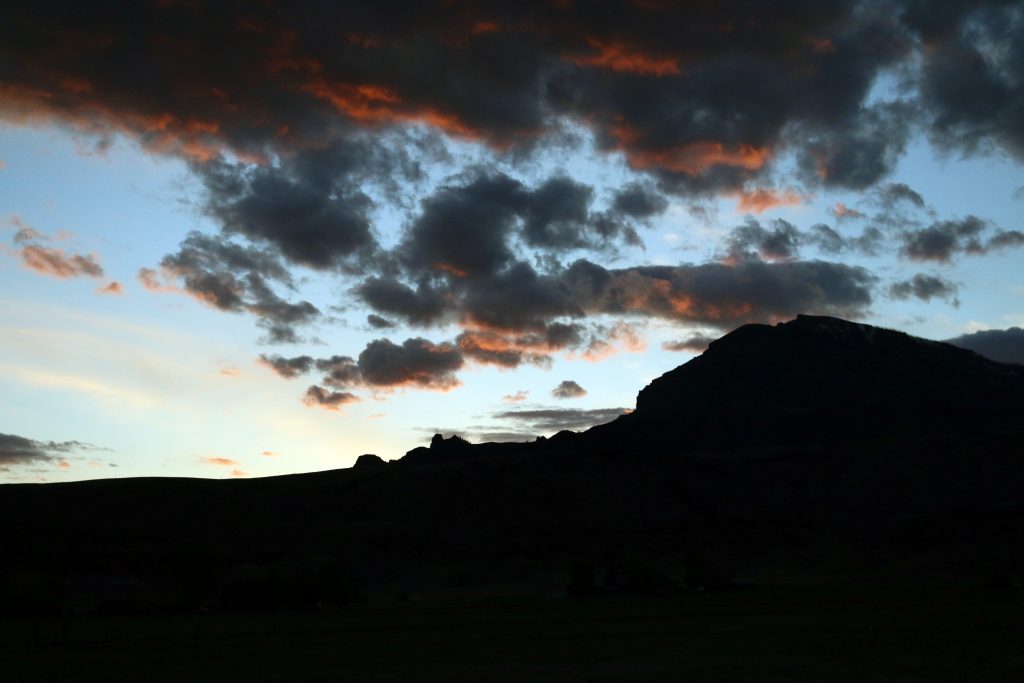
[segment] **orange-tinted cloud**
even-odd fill
[[[595,54],[567,56],[566,60],[581,66],[590,66],[609,69],[613,71],[637,74],[659,76],[676,75],[680,73],[679,59],[669,56],[658,56],[646,53],[638,48],[619,42],[588,37],[587,42],[594,51]]]
[[[100,294],[117,295],[123,294],[124,288],[120,282],[116,281],[113,281],[108,284],[100,287],[96,289],[96,292]]]
[[[232,477],[239,478],[249,476],[245,471],[235,468],[237,469],[232,469],[231,473],[230,473]]]
[[[63,76],[60,81],[47,87],[28,87],[10,83],[0,84],[0,118],[21,125],[34,125],[56,122],[87,132],[108,136],[115,133],[122,134],[137,141],[144,149],[161,154],[175,154],[200,162],[212,160],[224,150],[225,146],[219,137],[220,125],[216,120],[182,116],[169,112],[145,112],[114,107],[105,102],[81,81]]]
[[[761,214],[765,211],[782,206],[800,205],[804,198],[793,190],[777,191],[763,188],[759,188],[751,191],[738,193],[737,207],[741,212]]]
[[[694,176],[699,175],[715,166],[728,166],[754,171],[761,169],[771,157],[771,148],[743,144],[729,145],[712,141],[701,141],[654,149],[640,147],[641,135],[637,129],[621,121],[611,127],[610,132],[617,140],[631,167],[638,170],[657,169]]]
[[[857,210],[847,206],[843,203],[837,202],[832,209],[831,212],[838,220],[847,219],[852,219],[863,218],[865,214]]]
[[[220,369],[219,372],[222,375],[230,377],[237,377],[240,373],[239,369],[235,367],[226,367]]]
[[[813,52],[820,54],[834,53],[837,50],[834,44],[829,38],[820,38],[812,37],[807,40]]]
[[[367,124],[423,124],[440,130],[452,136],[472,140],[479,140],[483,137],[480,132],[467,125],[454,114],[444,112],[433,106],[417,105],[404,102],[394,89],[385,86],[370,84],[353,84],[338,82],[330,82],[318,75],[300,88],[316,97],[329,101],[339,111],[355,121]]]
[[[227,467],[231,467],[238,466],[240,463],[234,460],[224,457],[214,456],[204,456],[199,458],[200,463],[204,464]]]
[[[70,254],[61,249],[29,244],[21,248],[20,253],[23,264],[28,268],[40,274],[53,276],[64,279],[82,276],[95,277],[102,277],[104,271],[93,254],[88,255]]]
[[[472,35],[480,35],[497,32],[501,30],[497,22],[489,20],[479,20],[473,24],[470,31]]]
[[[460,351],[467,357],[480,363],[510,368],[526,363],[543,366],[550,363],[549,353],[557,348],[541,335],[521,335],[509,334],[494,330],[479,328],[465,331],[456,338],[456,343]]]
[[[150,268],[140,268],[137,274],[137,279],[144,288],[149,291],[165,293],[178,293],[182,291],[180,288],[166,282],[157,270]]]

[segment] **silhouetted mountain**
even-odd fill
[[[800,315],[793,321],[774,326],[746,325],[712,343],[704,354],[656,379],[639,393],[636,411],[608,426],[595,428],[598,443],[631,441],[661,449],[685,450],[780,446],[825,446],[850,441],[921,436],[987,434],[1020,430],[1024,406],[1024,368],[993,362],[973,352],[894,331],[828,317]]]
[[[0,611],[94,610],[127,603],[192,608],[201,603],[244,608],[352,600],[366,591],[399,592],[510,583],[537,590],[560,588],[582,596],[600,588],[634,590],[678,584],[725,585],[729,580],[786,581],[856,574],[983,579],[1020,575],[1024,534],[1024,367],[993,362],[972,352],[887,330],[830,318],[802,316],[784,325],[747,325],[713,343],[703,355],[661,376],[640,392],[635,412],[579,434],[565,432],[527,444],[476,444],[441,436],[392,463],[365,454],[352,469],[250,480],[126,479],[61,484],[0,486]]]
[[[1003,330],[985,330],[963,335],[947,340],[949,344],[974,351],[992,360],[1005,363],[1014,363],[1024,365],[1024,328],[1018,327],[1013,327]]]

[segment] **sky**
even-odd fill
[[[779,323],[800,313],[832,315],[972,347],[1001,361],[1024,361],[1024,2],[673,2],[658,0],[599,2],[209,3],[155,0],[119,3],[7,2],[0,16],[0,482],[50,482],[126,476],[255,477],[348,467],[364,452],[394,460],[440,431],[477,441],[522,440],[602,423],[630,410],[644,384],[702,352],[709,342],[745,323]]]

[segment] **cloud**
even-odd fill
[[[1012,327],[1004,330],[986,330],[962,335],[945,341],[956,346],[974,351],[995,361],[1024,365],[1024,328]]]
[[[929,116],[931,138],[936,144],[973,153],[985,151],[987,147],[1002,148],[1019,159],[1024,159],[1024,127],[1020,114],[1024,107],[1024,89],[1018,76],[1024,53],[1021,38],[1024,33],[1024,10],[1017,3],[1004,6],[978,6],[971,11],[964,8],[942,13],[940,39],[925,53],[918,84],[922,102]],[[917,20],[923,14],[922,7],[917,5]]]
[[[322,383],[335,387],[353,387],[362,385],[364,381],[362,371],[357,361],[350,357],[336,355],[331,357],[316,360],[315,364],[318,370],[325,373]]]
[[[375,314],[369,314],[367,317],[367,323],[371,328],[379,330],[382,329],[390,329],[396,327],[396,323],[392,321]]]
[[[517,425],[516,431],[523,434],[530,433],[535,434],[556,432],[566,429],[575,430],[584,429],[613,420],[619,416],[628,413],[629,409],[621,408],[591,409],[568,409],[542,408],[501,411],[492,415],[495,419],[513,422]]]
[[[104,272],[95,254],[84,255],[66,252],[62,249],[44,246],[38,243],[48,241],[48,237],[26,224],[16,215],[12,215],[6,220],[18,229],[13,237],[13,241],[16,246],[15,252],[19,255],[24,266],[37,273],[64,279],[74,278],[83,276],[97,278],[102,277]]]
[[[241,463],[229,458],[216,456],[201,456],[198,461],[203,464],[225,467],[235,467]]]
[[[103,276],[104,271],[96,259],[95,255],[68,254],[64,250],[56,248],[49,248],[38,245],[26,245],[19,250],[23,264],[28,268],[40,274],[49,275],[59,278],[70,278],[85,276],[98,278]]]
[[[804,199],[800,194],[791,190],[777,191],[765,188],[758,188],[753,190],[738,192],[737,209],[742,212],[759,214],[777,207],[798,205],[802,203]]]
[[[115,295],[123,294],[124,288],[120,282],[116,281],[111,281],[111,282],[96,289],[96,292],[100,294]]]
[[[937,275],[918,274],[905,280],[895,282],[888,288],[889,296],[895,299],[905,300],[910,298],[914,298],[927,302],[934,298],[949,300],[954,306],[959,306],[959,302],[956,297],[960,287],[955,283]]]
[[[837,202],[830,211],[834,217],[839,220],[850,219],[857,219],[864,218],[865,214],[857,210],[847,206],[843,203]]]
[[[747,219],[745,224],[734,229],[726,240],[727,258],[736,261],[758,258],[770,260],[786,260],[798,256],[800,244],[804,241],[804,236],[793,224],[779,218],[771,222],[771,228],[766,228],[754,219]]]
[[[307,390],[302,401],[308,406],[317,406],[328,410],[335,411],[339,410],[341,406],[350,403],[359,401],[360,399],[352,393],[346,392],[328,390],[316,385],[311,385]]]
[[[975,216],[968,216],[964,219],[936,221],[924,229],[906,231],[902,236],[903,245],[901,251],[902,255],[912,260],[923,261],[949,262],[956,256],[962,254],[980,255],[1003,249],[1024,246],[1024,233],[1017,231],[996,230],[994,234],[989,235],[991,227],[989,223]]]
[[[820,183],[828,186],[861,191],[876,184],[892,171],[905,149],[910,135],[914,112],[913,106],[905,102],[889,102],[860,109],[858,113],[838,125],[831,125],[812,133],[804,140],[797,159],[805,181],[811,184]],[[801,130],[800,135],[807,135],[807,130]]]
[[[457,278],[486,276],[495,273],[511,261],[513,255],[507,238],[515,227],[520,214],[527,206],[528,194],[521,183],[503,174],[480,173],[462,185],[448,185],[422,201],[422,211],[412,223],[399,250],[400,258],[411,271],[427,275],[445,273]]]
[[[647,219],[664,213],[668,207],[668,201],[650,185],[637,182],[628,184],[616,192],[611,207],[613,212],[621,216],[637,219]]]
[[[564,380],[552,390],[552,394],[555,398],[564,399],[576,398],[581,397],[587,394],[586,390],[576,382],[571,380]]]
[[[0,434],[0,471],[7,470],[10,466],[21,465],[36,462],[50,462],[56,460],[67,463],[66,458],[71,454],[83,451],[97,451],[110,450],[79,441],[67,441],[63,442],[47,441],[39,441],[11,434]]]
[[[524,401],[528,398],[529,391],[525,390],[521,390],[511,394],[502,396],[502,400],[507,403],[520,403]]]
[[[376,246],[369,215],[374,203],[361,189],[362,182],[371,176],[376,164],[385,164],[387,169],[399,169],[401,164],[382,161],[375,158],[384,153],[381,147],[370,143],[363,137],[348,136],[320,147],[283,158],[278,166],[231,164],[219,161],[193,165],[207,190],[205,211],[219,223],[225,232],[241,234],[251,239],[271,243],[291,262],[319,269],[328,269],[372,255]]]
[[[424,326],[440,322],[451,305],[449,299],[426,280],[421,281],[416,289],[392,277],[369,277],[352,291],[365,303],[378,312],[397,317],[410,324]]]
[[[264,365],[270,368],[280,376],[286,379],[291,379],[297,377],[310,371],[314,364],[314,359],[309,356],[301,356],[290,358],[283,357],[279,355],[264,355],[259,356],[259,362]]]
[[[331,152],[333,141],[356,130],[377,134],[417,125],[501,149],[533,143],[566,117],[587,123],[608,150],[620,150],[634,167],[648,171],[667,187],[686,191],[735,190],[770,171],[775,148],[794,145],[816,175],[823,168],[825,181],[858,188],[884,175],[902,149],[902,126],[921,118],[938,144],[975,150],[990,146],[1020,154],[1020,86],[1014,75],[1020,52],[1021,8],[979,5],[939,11],[928,4],[908,0],[883,7],[862,1],[809,6],[801,1],[759,6],[732,0],[709,7],[679,4],[620,3],[608,12],[594,12],[582,2],[508,7],[452,5],[407,10],[400,19],[381,7],[262,4],[258,6],[211,8],[178,3],[147,5],[128,18],[114,7],[61,15],[61,21],[40,25],[37,7],[21,2],[8,10],[3,62],[13,65],[3,89],[3,118],[20,123],[57,121],[102,138],[126,133],[150,150],[207,162],[225,151],[264,161],[298,150],[358,158],[360,147]],[[355,183],[348,174],[335,200],[306,203],[346,219],[324,233],[341,239],[319,255],[275,227],[248,229],[277,241],[287,255],[327,265],[364,242]],[[311,185],[297,167],[266,193],[271,206],[289,207]],[[906,71],[904,101],[869,102],[876,77],[898,66]],[[227,203],[263,193],[243,191]]]
[[[269,283],[275,282],[289,289],[294,287],[294,279],[274,251],[236,243],[221,235],[208,235],[191,231],[181,244],[178,252],[165,256],[160,263],[163,274],[181,282],[181,290],[202,302],[220,310],[232,312],[247,312],[255,316],[259,325],[267,332],[267,340],[272,343],[298,342],[297,328],[310,324],[320,318],[320,310],[307,301],[289,302],[275,292]],[[139,273],[140,282],[148,289],[155,291],[175,291],[158,280],[156,272],[151,269],[142,269]]]
[[[925,202],[922,196],[905,183],[889,183],[879,186],[873,193],[873,197],[875,202],[885,208],[890,209],[901,203],[906,203],[918,208],[925,208]]]
[[[680,322],[704,324],[721,328],[734,327],[747,322],[787,318],[799,311],[813,311],[841,317],[857,317],[872,301],[871,293],[877,278],[864,268],[821,261],[783,261],[770,263],[755,260],[732,264],[714,263],[672,266],[646,266],[610,271],[588,262],[578,260],[563,275],[581,306],[590,312],[642,315]]]
[[[664,342],[661,347],[667,351],[679,352],[700,353],[706,350],[710,343],[716,340],[717,336],[700,333],[694,333],[677,340]]]
[[[447,343],[435,344],[423,338],[411,338],[399,345],[385,339],[371,341],[359,355],[358,366],[366,383],[375,387],[394,387],[410,385],[425,389],[448,390],[461,384],[454,373],[465,364],[462,355],[455,346]]]

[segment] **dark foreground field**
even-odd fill
[[[1024,598],[1020,590],[971,587],[932,587],[798,586],[638,597],[599,597],[575,600],[508,599],[440,600],[362,606],[337,610],[261,615],[203,613],[169,616],[7,620],[0,623],[0,681],[581,681],[1024,681]]]

